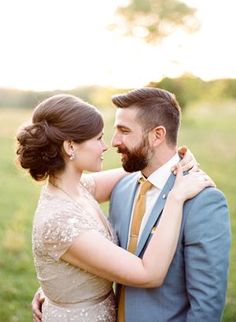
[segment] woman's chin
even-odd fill
[[[90,169],[85,169],[85,171],[92,172],[99,172],[103,170],[103,167],[101,163],[100,165],[98,165],[94,167],[88,168]]]

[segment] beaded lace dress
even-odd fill
[[[46,297],[45,301],[42,307],[42,322],[96,322],[100,321],[107,322],[116,322],[116,316],[115,301],[111,282],[106,280],[63,261],[59,258],[64,254],[81,232],[85,231],[94,230],[98,232],[108,239],[115,243],[117,242],[114,234],[109,223],[100,208],[94,197],[95,183],[90,175],[85,175],[81,181],[81,196],[78,202],[72,201],[67,195],[65,198],[53,195],[43,186],[37,208],[35,213],[32,236],[34,261],[38,279]]]

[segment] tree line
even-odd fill
[[[222,101],[228,99],[236,99],[236,79],[223,79],[208,81],[203,81],[202,79],[186,75],[178,78],[164,78],[159,82],[151,82],[145,86],[147,86],[163,88],[175,94],[183,110],[191,103],[198,101]],[[128,91],[128,89],[117,89],[98,86],[88,86],[84,87],[79,87],[71,90],[41,91],[40,92],[34,91],[26,91],[15,89],[0,88],[0,108],[33,108],[42,100],[52,95],[62,93],[66,93],[81,97],[84,100],[99,107],[104,108],[111,106],[111,95],[118,93]]]

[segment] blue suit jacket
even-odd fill
[[[220,321],[224,306],[227,283],[230,241],[230,228],[227,204],[222,192],[214,188],[207,188],[192,199],[186,202],[184,206],[183,220],[177,248],[164,283],[161,287],[145,289],[130,287],[126,287],[125,304],[125,310],[126,322],[216,322]],[[133,202],[137,186],[137,172],[122,179],[117,185],[113,191],[110,206],[110,220],[117,234],[121,247],[127,248],[129,224]],[[175,177],[171,174],[151,213],[148,221],[142,233],[136,252],[137,256],[142,257],[151,236],[153,227],[157,224],[166,201],[166,197],[174,184]]]

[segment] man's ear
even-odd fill
[[[155,147],[159,145],[165,140],[166,136],[166,131],[165,127],[161,126],[158,126],[151,130],[149,134],[149,139],[152,146]]]

